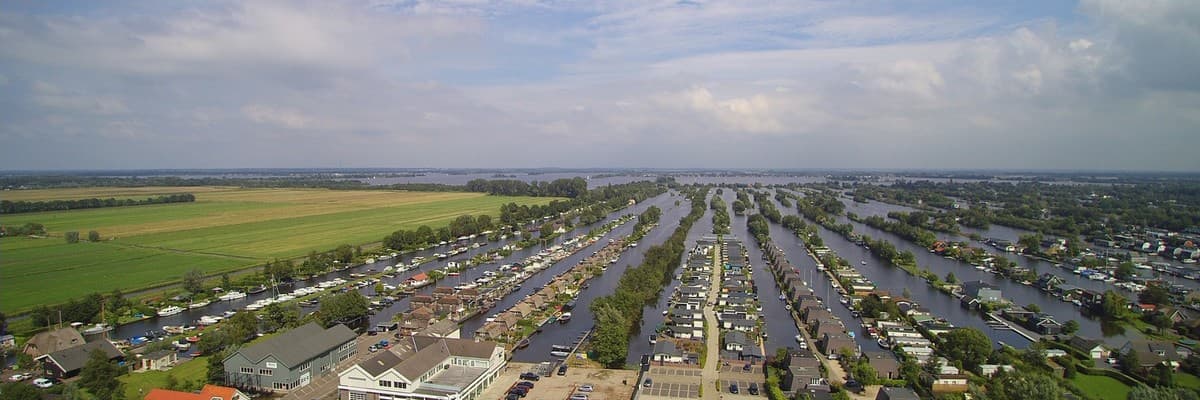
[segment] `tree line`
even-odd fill
[[[657,300],[659,293],[673,279],[673,271],[678,265],[685,251],[684,242],[691,227],[704,213],[707,188],[691,190],[686,195],[693,204],[690,213],[682,219],[679,226],[665,242],[647,249],[641,266],[626,268],[613,294],[598,298],[591,303],[596,330],[593,337],[592,348],[595,354],[594,359],[611,368],[623,366],[628,352],[630,336],[640,322],[642,307]]]
[[[191,202],[195,202],[195,196],[189,193],[180,193],[147,198],[142,200],[132,199],[120,199],[112,198],[104,199],[94,198],[70,200],[24,201],[16,201],[0,200],[0,214],[12,214],[36,212],[115,207],[120,207],[144,205]]]

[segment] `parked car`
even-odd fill
[[[557,373],[557,375],[561,376],[565,376],[568,368],[566,365],[562,365],[558,368]]]
[[[52,380],[45,378],[39,378],[33,381],[33,385],[42,388],[48,388],[52,387],[54,383]]]
[[[505,400],[518,400],[522,397],[521,396],[517,394],[509,393],[505,398]]]
[[[578,393],[574,393],[576,394],[572,394],[569,398],[569,400],[588,400],[588,396],[586,394]]]
[[[530,372],[525,372],[520,375],[520,379],[532,381],[537,381],[540,379],[540,375]]]
[[[753,395],[757,395],[759,394],[759,390],[758,386],[756,382],[753,382],[749,385],[748,390],[749,394]]]
[[[593,387],[593,386],[589,384],[585,384],[585,385],[580,386],[577,390],[581,392],[592,392],[594,388]]]
[[[33,376],[30,374],[25,374],[19,373],[11,376],[10,376],[9,380],[14,382],[19,381],[21,381],[29,378]]]
[[[729,388],[729,392],[733,394],[739,394],[739,389],[737,384],[736,383],[732,383]]]
[[[752,364],[748,364],[745,364],[742,369],[743,371],[748,372],[752,370]]]
[[[643,386],[648,388],[652,386],[652,382],[651,378],[646,378],[648,379],[645,379]]]
[[[526,396],[529,390],[523,387],[513,387],[507,392],[510,394],[516,394],[522,397]]]
[[[519,387],[523,387],[527,389],[531,389],[536,385],[532,382],[528,381],[521,381],[515,384],[515,386]]]

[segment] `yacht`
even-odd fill
[[[178,314],[183,311],[183,308],[176,306],[171,306],[158,310],[157,315],[163,317]]]
[[[245,298],[246,294],[242,292],[236,291],[231,291],[220,296],[218,300],[225,301],[230,301]]]
[[[569,322],[572,316],[570,312],[565,312],[567,313],[563,313],[558,319],[558,322],[563,323]]]
[[[210,301],[206,300],[203,300],[198,302],[190,304],[188,307],[190,309],[195,309],[200,308],[206,306],[210,304]]]

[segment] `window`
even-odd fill
[[[273,384],[273,388],[277,390],[286,390],[290,389],[290,385],[286,383],[276,382]]]
[[[246,374],[252,374],[254,373],[254,369],[251,367],[241,367],[240,370],[241,373]]]
[[[379,386],[384,387],[392,387],[392,383],[391,381],[381,380],[378,383]]]
[[[408,388],[407,387],[407,383],[403,382],[395,382],[397,388],[404,389]]]
[[[311,367],[312,362],[310,361],[299,365],[301,366],[297,369],[300,371],[306,371],[310,369]]]
[[[366,400],[366,395],[365,393],[357,392],[350,392],[348,395],[348,399],[351,400]]]
[[[273,371],[269,369],[259,369],[258,372],[259,375],[267,376],[271,376],[273,375]]]

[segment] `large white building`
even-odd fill
[[[488,387],[504,368],[506,361],[504,348],[495,342],[425,336],[413,336],[401,340],[392,347],[339,373],[339,400],[388,400],[409,399],[432,400],[475,400]]]

